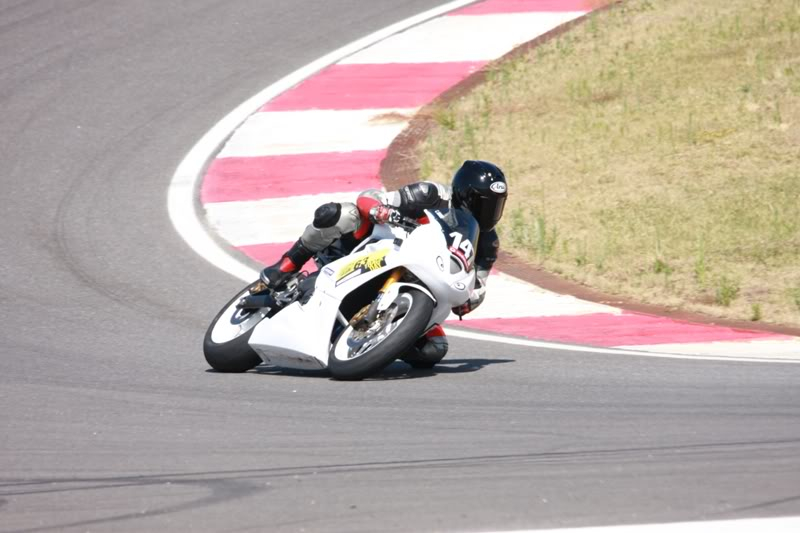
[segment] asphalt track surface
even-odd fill
[[[454,339],[447,362],[435,371],[413,371],[398,362],[377,379],[354,383],[335,382],[320,374],[295,374],[266,369],[239,376],[208,372],[200,345],[210,317],[242,284],[198,258],[173,231],[166,212],[166,189],[176,166],[195,141],[230,109],[287,73],[348,42],[440,3],[436,0],[285,1],[271,0],[100,1],[6,0],[0,4],[0,178],[2,185],[0,248],[0,531],[207,531],[372,531],[506,529],[800,515],[800,365],[674,360],[529,349]]]

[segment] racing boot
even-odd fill
[[[436,325],[425,333],[405,355],[401,359],[410,365],[415,368],[429,369],[432,368],[444,358],[448,350],[449,346],[447,338],[443,329],[440,325]]]
[[[291,275],[299,271],[302,266],[314,255],[303,243],[299,238],[294,244],[282,257],[278,262],[265,268],[260,275],[261,280],[268,288],[276,288],[283,284]]]

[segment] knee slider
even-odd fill
[[[430,358],[442,358],[447,354],[449,346],[447,338],[443,336],[438,337],[427,338],[425,343],[419,349],[423,356]]]
[[[341,213],[341,204],[332,202],[321,206],[315,211],[313,223],[314,227],[321,229],[333,227],[338,223]]]

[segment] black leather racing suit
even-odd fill
[[[314,221],[306,229],[301,237],[302,244],[310,251],[314,253],[318,264],[323,265],[346,255],[369,234],[372,226],[369,216],[369,210],[376,205],[383,204],[393,206],[404,216],[416,219],[424,215],[424,210],[450,207],[450,190],[443,185],[430,182],[418,182],[403,187],[397,191],[387,192],[376,190],[368,190],[361,193],[355,203],[330,203],[322,205],[316,210]],[[479,284],[484,286],[490,271],[497,258],[499,247],[499,240],[495,229],[480,233],[476,252],[475,262]]]

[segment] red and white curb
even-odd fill
[[[205,232],[207,227],[219,238],[261,264],[272,263],[298,238],[320,204],[331,201],[351,201],[365,188],[380,188],[379,166],[392,140],[404,130],[417,110],[454,85],[512,49],[590,11],[591,0],[488,0],[481,2],[459,1],[450,3],[366,37],[315,62],[252,97],[219,123],[195,146],[177,170],[169,191],[169,213],[178,231],[190,245],[213,264],[247,281],[257,273],[232,257]],[[533,339],[530,345],[541,345],[541,341],[720,359],[792,361],[800,358],[800,339],[783,335],[687,322],[631,312],[551,292],[499,272],[490,278],[487,302],[457,325],[478,331]],[[198,221],[192,201],[198,188],[204,220]],[[508,177],[513,195],[514,176]]]

